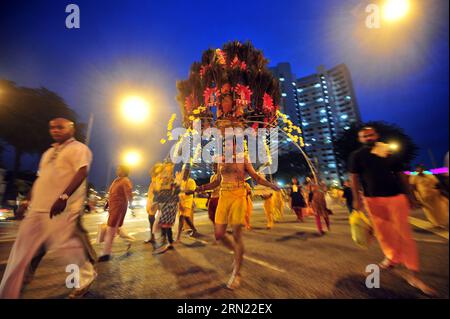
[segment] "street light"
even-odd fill
[[[384,5],[383,8],[383,18],[387,21],[394,21],[399,20],[404,17],[408,13],[410,8],[410,4],[408,0],[387,0]]]
[[[138,165],[141,161],[141,155],[139,152],[132,150],[124,153],[122,158],[122,162],[126,165],[130,167],[134,167]]]
[[[124,99],[121,104],[121,112],[124,118],[131,122],[136,123],[141,123],[145,121],[149,114],[149,106],[147,101],[143,98],[139,96],[129,96]]]

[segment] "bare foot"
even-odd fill
[[[239,274],[235,274],[233,273],[228,282],[226,286],[228,289],[233,290],[234,290],[240,287],[241,281],[241,275]]]
[[[387,258],[385,258],[382,262],[378,263],[378,265],[381,269],[385,270],[389,270],[394,268],[397,265],[389,259]]]
[[[405,276],[405,278],[409,284],[413,287],[418,289],[423,293],[428,296],[433,297],[437,297],[438,295],[437,291],[426,284],[415,274],[409,274]]]

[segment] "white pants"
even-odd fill
[[[111,255],[112,251],[112,246],[114,239],[116,235],[119,235],[119,237],[129,244],[130,244],[135,241],[135,238],[127,233],[125,229],[122,228],[124,227],[117,228],[119,227],[110,227],[108,226],[105,233],[104,238],[104,245],[102,255]]]
[[[20,224],[17,236],[11,251],[8,261],[0,286],[0,298],[19,298],[24,281],[25,274],[29,271],[30,263],[44,246],[45,251],[62,259],[66,263],[61,271],[65,273],[67,265],[73,264],[78,266],[80,275],[79,282],[80,289],[84,287],[92,282],[96,275],[93,265],[90,261],[85,247],[77,232],[77,225],[79,212],[65,212],[50,219],[48,212],[36,212],[30,210]]]

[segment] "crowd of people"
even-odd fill
[[[129,178],[129,169],[121,164],[117,169],[117,177],[110,186],[106,209],[110,212],[100,240],[104,245],[101,255],[97,258],[80,220],[84,200],[86,180],[92,158],[91,152],[87,146],[74,139],[74,123],[64,118],[55,118],[50,123],[50,133],[56,143],[41,157],[38,177],[29,196],[26,216],[21,223],[0,286],[0,298],[18,298],[25,282],[29,282],[40,260],[50,250],[55,251],[70,264],[80,265],[80,286],[71,292],[70,298],[78,298],[85,294],[97,276],[94,266],[94,262],[106,262],[110,261],[114,238],[118,235],[126,241],[129,249],[136,239],[127,234],[123,227],[124,219],[132,199],[132,183]],[[194,194],[209,194],[207,203],[208,215],[214,229],[215,240],[234,252],[232,272],[226,286],[230,289],[239,288],[241,281],[241,270],[244,253],[243,229],[252,230],[251,219],[254,199],[259,196],[264,200],[264,209],[268,231],[274,226],[274,222],[282,220],[286,202],[300,223],[307,216],[314,216],[318,233],[324,236],[323,221],[330,232],[330,210],[327,206],[325,196],[327,192],[326,184],[308,176],[302,184],[297,177],[293,177],[290,185],[283,189],[256,171],[251,162],[244,155],[244,161],[228,163],[224,161],[214,165],[214,174],[207,185],[198,185],[190,176],[190,165],[186,163],[180,173],[174,173],[175,165],[169,161],[155,165],[152,169],[146,210],[148,214],[150,237],[144,242],[154,244],[154,254],[160,254],[174,248],[181,239],[182,231],[189,228],[193,237],[199,236],[194,223]],[[401,163],[382,148],[376,128],[367,127],[360,130],[359,139],[363,146],[351,155],[349,167],[351,179],[345,183],[343,193],[349,213],[354,210],[367,211],[373,224],[375,234],[386,258],[378,264],[383,269],[391,269],[403,264],[409,271],[407,281],[428,295],[433,295],[435,291],[419,279],[419,256],[408,221],[409,211],[420,203],[428,219],[436,226],[448,227],[448,199],[439,191],[437,178],[426,174],[421,166],[417,168],[417,174],[408,178]],[[258,193],[250,186],[249,178],[264,188],[264,192]],[[172,229],[178,217],[178,228],[175,240]],[[224,145],[233,149],[234,156],[238,156],[234,143]],[[229,226],[232,230],[231,237],[227,231]]]

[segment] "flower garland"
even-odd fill
[[[287,126],[283,127],[283,131],[285,131],[287,136],[294,142],[299,144],[301,146],[299,147],[304,147],[304,141],[302,137],[301,136],[302,131],[299,126],[294,125],[292,121],[288,119],[287,115],[277,110],[277,114],[282,121]]]
[[[161,144],[165,144],[168,140],[172,140],[173,139],[172,132],[173,128],[173,124],[176,118],[176,115],[177,114],[173,113],[170,118],[167,125],[167,141],[166,139],[161,139],[160,142]]]

